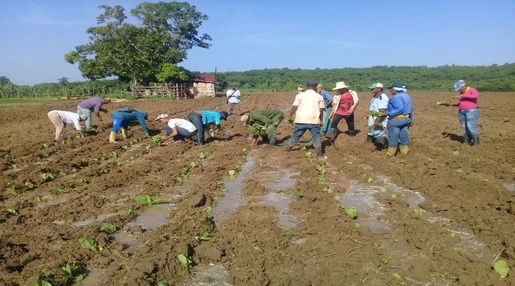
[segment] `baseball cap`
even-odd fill
[[[155,120],[156,121],[160,120],[161,119],[168,118],[168,114],[159,114]]]
[[[462,80],[460,80],[454,83],[454,91],[459,91],[465,84],[466,83]]]
[[[378,82],[379,83],[375,83],[369,86],[368,88],[370,89],[379,88],[383,88],[383,84]]]

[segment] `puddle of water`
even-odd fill
[[[343,207],[348,208],[356,208],[358,216],[357,222],[373,230],[387,230],[391,228],[391,224],[386,221],[381,221],[377,218],[385,212],[386,208],[375,199],[374,195],[380,191],[378,189],[370,187],[365,187],[352,181],[350,188],[344,193],[340,195],[340,202]]]
[[[72,226],[79,227],[86,226],[95,222],[102,221],[103,221],[118,214],[116,213],[113,213],[109,214],[101,215],[96,218],[94,218],[82,221],[75,222],[71,224]]]
[[[171,211],[175,208],[175,204],[169,203],[163,203],[161,204],[155,204],[150,207],[144,212],[138,215],[135,220],[132,224],[134,226],[139,226],[145,230],[151,230],[156,228],[167,223],[168,221],[168,216]]]
[[[403,188],[402,188],[395,184],[390,181],[390,179],[384,176],[378,176],[378,179],[382,180],[384,184],[386,189],[393,193],[403,195],[401,196],[405,197],[408,204],[410,208],[413,208],[418,207],[419,204],[425,201],[425,198],[418,192]]]
[[[238,207],[245,205],[247,201],[241,194],[244,175],[250,171],[254,163],[254,158],[248,157],[246,162],[241,166],[241,170],[236,178],[232,180],[225,180],[224,185],[226,186],[227,190],[222,198],[218,203],[214,209],[213,214],[216,222],[222,222],[226,220],[235,212]]]
[[[276,193],[270,193],[265,195],[260,203],[261,204],[269,206],[273,206],[278,212],[278,226],[285,229],[297,227],[299,223],[297,218],[295,216],[287,214],[289,207],[290,202],[291,204],[292,198],[284,194]]]
[[[282,169],[278,171],[264,172],[259,173],[261,178],[262,176],[265,180],[264,186],[269,189],[278,191],[281,190],[285,190],[290,189],[295,187],[295,181],[290,178],[293,174],[287,169]]]
[[[188,286],[197,286],[201,285],[212,286],[227,286],[232,285],[227,282],[228,272],[222,265],[210,264],[208,265],[195,266],[194,271],[193,277],[190,281],[186,281],[181,285]]]

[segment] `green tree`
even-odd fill
[[[11,81],[5,76],[0,76],[0,85],[9,84],[11,84]]]
[[[69,83],[68,78],[64,77],[60,77],[62,78],[56,79],[58,80],[58,84],[63,86],[67,86]]]
[[[146,84],[157,81],[159,77],[169,79],[169,72],[174,69],[170,65],[176,65],[184,60],[187,56],[187,51],[194,47],[209,48],[211,39],[208,34],[198,35],[198,30],[204,20],[208,20],[208,16],[196,11],[196,7],[184,2],[161,2],[155,3],[143,2],[129,12],[139,21],[138,25],[123,22],[127,19],[124,8],[118,5],[114,7],[102,5],[98,8],[104,9],[104,13],[97,17],[97,24],[102,26],[92,27],[87,30],[91,40],[89,44],[77,46],[75,50],[65,55],[65,60],[70,63],[78,63],[83,76],[92,80],[114,76],[118,76],[122,81]]]

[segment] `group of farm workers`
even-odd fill
[[[333,96],[316,81],[307,81],[306,90],[296,94],[287,121],[294,124],[294,131],[287,143],[286,150],[290,152],[306,131],[310,131],[312,144],[318,156],[323,156],[322,143],[322,134],[333,143],[338,137],[338,124],[344,118],[348,128],[345,133],[353,138],[358,132],[355,128],[354,113],[359,103],[358,94],[343,81],[337,82],[332,90],[337,94]],[[372,96],[369,107],[367,123],[368,127],[367,142],[374,144],[377,150],[387,149],[387,155],[408,154],[410,149],[409,127],[413,126],[413,114],[411,97],[407,92],[407,86],[401,82],[395,82],[388,87],[391,99],[384,92],[383,83],[377,82],[369,86]],[[165,113],[159,115],[154,119],[165,125],[167,136],[161,139],[161,142],[181,140],[190,137],[195,137],[198,146],[205,145],[205,132],[209,131],[210,136],[214,138],[214,133],[221,128],[221,120],[225,120],[237,108],[237,115],[241,114],[239,107],[241,93],[234,86],[226,92],[228,111],[200,110],[189,113],[187,119],[171,118]],[[48,113],[48,117],[55,127],[55,140],[61,138],[66,125],[73,125],[82,138],[84,135],[80,122],[85,120],[85,132],[92,130],[92,115],[95,114],[99,121],[104,121],[100,115],[103,105],[112,102],[109,98],[92,97],[79,103],[76,112],[53,110]],[[460,93],[456,103],[441,102],[440,105],[459,107],[458,117],[464,130],[463,143],[479,146],[479,136],[477,125],[479,110],[477,102],[479,95],[476,89],[467,86],[463,80],[454,82],[454,90]],[[241,115],[240,122],[247,126],[252,136],[250,147],[257,147],[259,136],[265,144],[282,147],[283,143],[276,139],[278,125],[285,119],[285,113],[276,109],[264,109]],[[116,132],[121,131],[123,139],[127,138],[126,130],[130,121],[137,121],[146,135],[149,131],[144,121],[148,119],[148,112],[140,111],[131,108],[121,107],[111,114],[113,125],[108,142],[116,142]]]

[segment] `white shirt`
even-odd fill
[[[198,129],[189,121],[184,119],[178,118],[173,118],[175,119],[170,119],[168,122],[168,126],[171,128],[179,127],[186,130],[190,132],[194,132]]]
[[[70,125],[68,124],[73,124],[76,130],[82,130],[80,123],[80,118],[78,114],[73,112],[63,111],[57,110],[53,110],[53,112],[57,112],[59,115],[61,119],[65,124]]]
[[[375,95],[373,96],[371,100],[370,108],[369,110],[377,112],[381,109],[387,109],[389,99],[387,95],[383,93],[379,93],[381,94]],[[368,118],[368,126],[373,126],[376,118],[375,116],[369,115]],[[381,122],[383,126],[386,126],[387,121],[387,117],[385,116]]]
[[[324,109],[325,107],[324,101],[322,96],[312,89],[308,89],[307,91],[300,93],[295,96],[294,106],[297,106],[295,117],[295,123],[314,124],[320,124],[320,109]]]
[[[236,89],[237,90],[229,89],[226,94],[226,95],[229,99],[228,100],[229,103],[239,104],[240,102],[239,96],[240,98],[241,96],[241,95],[240,91]]]

